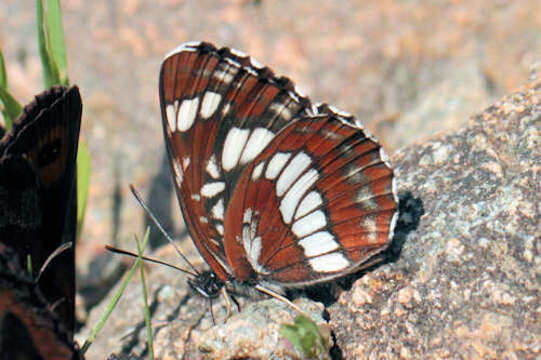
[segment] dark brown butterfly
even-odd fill
[[[72,337],[46,300],[37,285],[22,268],[14,251],[0,243],[0,359],[4,360],[23,359],[71,360],[80,359],[77,345],[72,341]]]
[[[28,255],[31,259],[34,280],[47,258],[61,245],[75,241],[76,227],[76,161],[82,106],[78,88],[74,86],[68,89],[64,87],[54,87],[35,97],[33,101],[24,108],[22,114],[10,130],[0,141],[0,242],[12,249],[18,256],[25,269]],[[38,284],[48,304],[55,304],[54,310],[70,337],[73,333],[74,322],[75,274],[74,245],[52,260],[45,269]],[[3,321],[11,319],[4,316]]]

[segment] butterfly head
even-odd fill
[[[218,297],[224,285],[223,281],[217,277],[215,273],[211,271],[204,271],[199,274],[195,277],[188,280],[189,285],[193,291],[205,298],[213,299]]]

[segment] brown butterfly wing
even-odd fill
[[[76,223],[76,161],[82,106],[79,89],[75,86],[68,89],[64,87],[55,87],[37,96],[34,101],[25,107],[22,114],[13,127],[0,142],[0,203],[0,241],[16,250],[22,263],[26,264],[27,255],[31,256],[34,277],[35,277],[48,256],[62,244],[75,241]],[[52,261],[40,279],[39,285],[48,301],[52,302],[61,301],[56,308],[58,315],[65,323],[67,329],[72,333],[74,320],[75,277],[74,248],[73,246]]]
[[[32,359],[63,360],[80,359],[78,348],[72,340],[71,335],[65,328],[57,316],[50,310],[50,306],[35,283],[28,277],[25,271],[19,264],[18,258],[12,249],[0,244],[0,359]]]

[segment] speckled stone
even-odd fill
[[[344,359],[419,358],[539,359],[541,348],[541,324],[539,320],[539,296],[541,268],[539,220],[540,188],[539,167],[541,163],[541,81],[534,79],[520,92],[507,96],[473,118],[468,127],[451,134],[434,137],[423,143],[406,148],[392,158],[397,167],[399,190],[411,192],[422,204],[424,212],[418,228],[408,235],[397,262],[382,266],[355,282],[350,292],[343,293],[338,301],[328,308],[331,319],[330,323]]]

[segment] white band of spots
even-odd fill
[[[177,129],[182,132],[184,132],[190,129],[194,122],[196,117],[197,111],[199,104],[199,98],[197,97],[193,99],[187,99],[183,100],[179,108],[177,116]]]
[[[223,96],[218,93],[210,91],[206,91],[204,95],[200,113],[202,118],[206,119],[211,117],[214,113],[218,107],[221,101],[222,97]]]
[[[348,267],[351,263],[340,253],[337,252],[328,254],[309,259],[309,263],[314,270],[320,272],[333,272],[340,271]]]
[[[221,182],[216,182],[208,183],[204,184],[200,192],[203,197],[208,197],[206,198],[213,197],[222,192],[225,188],[225,183],[220,181]]]

